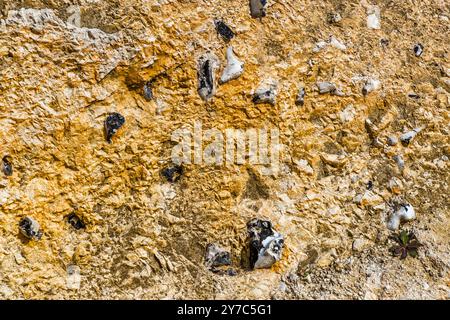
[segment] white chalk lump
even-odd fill
[[[334,83],[330,82],[317,82],[316,84],[319,90],[320,95],[321,94],[325,94],[328,93],[334,95],[342,96],[343,95],[342,91],[338,88],[337,87]]]
[[[423,129],[421,128],[416,128],[412,130],[405,133],[400,136],[400,140],[404,146],[410,145],[409,144],[414,137]]]
[[[277,87],[278,85],[276,81],[272,79],[267,79],[260,84],[253,95],[253,97],[252,101],[256,104],[269,103],[267,104],[275,105],[275,101],[277,94]]]
[[[276,262],[281,259],[284,242],[283,236],[274,230],[273,230],[271,222],[266,220],[261,220],[256,218],[251,220],[247,223],[247,227],[249,239],[250,255],[250,266],[252,269],[269,268]]]
[[[235,79],[242,75],[244,71],[244,63],[239,60],[235,55],[233,51],[233,48],[231,46],[227,48],[226,56],[227,60],[227,65],[223,71],[223,72],[220,79],[220,83],[222,84],[234,79]]]
[[[369,78],[365,83],[362,90],[363,95],[366,95],[373,91],[377,90],[380,88],[381,84],[379,80],[377,79]]]
[[[388,229],[395,231],[399,228],[401,222],[405,222],[413,220],[416,218],[416,214],[414,209],[412,205],[410,204],[401,204],[391,215],[389,218],[387,225]]]

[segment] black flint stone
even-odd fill
[[[223,21],[219,20],[215,20],[214,23],[217,31],[227,43],[229,41],[234,37],[235,34],[234,33]]]
[[[38,230],[33,230],[33,224],[32,220],[29,219],[31,218],[25,217],[19,223],[19,228],[22,234],[28,238],[29,239],[40,239],[42,235],[42,233]]]
[[[263,246],[263,241],[268,237],[272,236],[274,233],[272,229],[272,225],[270,221],[255,219],[248,222],[247,227],[248,232],[250,241],[249,243],[250,247],[250,265],[253,270],[255,264],[259,257],[259,253]]]
[[[183,173],[183,169],[181,166],[177,165],[163,169],[161,173],[163,177],[165,177],[167,180],[168,181],[172,183],[177,182],[181,177]]]
[[[229,252],[219,252],[214,258],[214,260],[212,264],[212,267],[216,267],[220,266],[229,265],[231,264],[231,257]]]
[[[152,83],[148,82],[144,85],[143,90],[143,95],[146,100],[149,101],[153,100],[153,93],[152,89],[151,84]]]
[[[109,115],[105,121],[105,127],[106,139],[108,143],[111,143],[111,139],[112,137],[117,131],[120,127],[122,127],[125,122],[125,118],[121,115],[118,113],[113,113]]]
[[[67,218],[70,225],[76,229],[77,230],[84,229],[85,227],[85,225],[82,221],[75,213],[71,213]]]
[[[422,55],[423,51],[424,48],[422,44],[419,43],[415,45],[413,49],[415,55],[418,57]]]
[[[203,97],[204,99],[208,99],[212,94],[214,89],[214,83],[212,71],[212,62],[208,59],[201,63],[199,70],[198,69],[199,87],[199,91],[205,91],[201,89],[207,89]]]
[[[2,161],[2,169],[3,173],[7,176],[11,176],[13,174],[13,170],[12,165],[7,158],[8,157],[4,157]]]

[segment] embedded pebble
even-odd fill
[[[304,104],[305,91],[304,87],[300,87],[297,95],[295,103],[299,106],[303,106]]]
[[[231,28],[226,25],[223,21],[217,19],[215,20],[214,21],[215,27],[217,31],[220,35],[225,41],[225,42],[229,42],[235,35]]]
[[[19,223],[19,229],[22,235],[23,235],[29,239],[34,240],[38,240],[42,237],[42,233],[40,230],[40,224],[34,219],[30,217],[24,217]]]
[[[111,139],[116,132],[122,127],[125,122],[125,119],[121,114],[117,113],[113,113],[109,115],[105,121],[104,126],[106,135],[106,139],[108,143],[111,143]]]
[[[330,82],[317,82],[316,84],[319,90],[320,95],[321,94],[324,94],[329,93],[335,95],[342,96],[343,94],[336,86],[334,83]]]
[[[378,90],[380,87],[380,82],[379,80],[370,78],[371,79],[368,79],[363,87],[362,91],[363,95],[366,95],[373,91]]]
[[[252,101],[257,104],[267,103],[273,105],[275,104],[275,100],[277,93],[277,83],[272,80],[268,80],[264,82],[266,83],[261,84],[259,88],[257,89],[253,95],[253,97]]]
[[[275,262],[280,260],[281,258],[284,241],[283,236],[277,232],[273,230],[271,222],[266,220],[261,220],[256,218],[251,220],[247,224],[247,228],[249,237],[250,251],[250,265],[252,269],[263,268],[270,268]]]
[[[198,68],[198,91],[203,100],[207,101],[214,95],[215,91],[215,80],[214,82],[215,74],[215,70],[218,66],[218,59],[213,54],[209,53],[204,55],[199,59]]]
[[[148,82],[144,84],[143,91],[144,98],[148,101],[154,100],[153,99],[153,92],[152,88],[151,83],[149,80]]]
[[[10,161],[10,157],[8,156],[4,156],[2,160],[2,169],[3,173],[7,176],[11,176],[13,174],[13,170],[12,165]]]
[[[422,55],[423,51],[424,48],[422,44],[418,43],[414,45],[413,50],[414,53],[416,57],[420,57]]]
[[[254,18],[261,18],[266,16],[266,8],[267,0],[250,0],[250,6],[251,16]]]
[[[222,266],[231,265],[231,256],[230,252],[227,251],[219,246],[211,243],[207,245],[205,257],[205,263],[208,268],[212,268]]]
[[[314,49],[313,47],[313,52],[316,53],[320,51],[329,45],[330,45],[340,50],[346,50],[347,48],[345,44],[344,44],[339,40],[333,36],[330,36],[329,40],[327,41],[323,41],[323,40],[316,43]]]
[[[339,23],[342,19],[341,15],[338,13],[332,12],[327,15],[327,22],[330,24],[335,24]]]
[[[400,140],[404,146],[410,145],[409,144],[414,137],[423,129],[420,128],[416,128],[412,130],[405,133],[400,136]]]
[[[368,16],[367,17],[367,27],[370,29],[379,29],[381,28],[380,15],[380,10],[378,6],[371,6],[367,11]]]
[[[398,139],[396,137],[392,136],[391,136],[387,138],[387,143],[389,146],[393,146],[397,145],[398,141]]]
[[[85,224],[83,222],[80,217],[79,217],[74,213],[72,213],[67,216],[68,222],[69,224],[77,230],[83,229],[85,228]]]
[[[239,78],[237,77],[241,76],[244,71],[244,63],[237,59],[235,55],[234,54],[233,49],[231,46],[227,48],[227,54],[226,52],[227,60],[227,65],[222,74],[220,79],[220,83],[222,84],[234,79]]]
[[[178,181],[181,177],[183,173],[183,167],[182,167],[178,165],[173,165],[175,166],[166,167],[168,168],[163,169],[161,173],[163,177],[164,177],[168,180],[166,181],[173,183]]]
[[[393,230],[397,230],[399,227],[401,222],[405,222],[413,220],[416,218],[416,214],[414,209],[412,205],[408,204],[401,204],[397,210],[392,213],[388,221],[387,225],[388,229]]]
[[[401,172],[402,171],[404,170],[405,164],[402,156],[400,155],[395,155],[393,158],[393,159],[397,164],[397,165]]]

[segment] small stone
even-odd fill
[[[395,231],[399,228],[401,222],[405,222],[413,220],[416,218],[416,214],[414,209],[412,205],[408,204],[401,204],[397,210],[393,213],[391,215],[388,221],[387,225],[388,229]]]
[[[163,169],[161,173],[163,177],[164,177],[168,180],[166,181],[173,183],[178,181],[181,177],[183,173],[183,167],[182,167],[178,165],[174,165],[167,168]]]
[[[418,43],[414,45],[413,50],[414,53],[416,57],[420,57],[422,55],[423,51],[424,48],[422,44]]]
[[[34,219],[30,217],[24,217],[19,223],[19,229],[22,234],[29,239],[34,240],[38,240],[42,237],[42,233],[40,230],[40,226],[38,222]]]
[[[357,239],[353,241],[352,246],[352,250],[357,252],[361,252],[367,245],[367,241],[363,239]]]
[[[153,100],[153,93],[151,83],[149,80],[148,82],[146,82],[143,88],[143,95],[145,99],[145,100],[149,101]]]
[[[10,161],[10,157],[8,156],[4,156],[2,160],[2,169],[3,173],[7,176],[11,176],[13,174],[13,170],[12,165]]]
[[[396,194],[400,194],[403,188],[403,183],[398,178],[394,177],[393,177],[389,180],[388,185],[388,187],[392,193]]]
[[[261,220],[256,218],[251,220],[247,223],[247,228],[249,237],[250,255],[250,265],[252,269],[261,268],[269,268],[277,261],[281,259],[284,242],[283,236],[277,232],[273,230],[271,222],[266,220]]]
[[[300,87],[297,95],[295,103],[299,106],[303,106],[304,104],[305,91],[304,87]]]
[[[416,128],[412,130],[405,133],[400,136],[400,140],[404,146],[408,146],[411,141],[422,129],[420,128]]]
[[[373,91],[377,90],[379,89],[381,85],[379,80],[370,78],[371,79],[368,79],[363,87],[362,91],[363,95],[366,95]]]
[[[220,79],[220,83],[222,84],[234,79],[239,78],[237,77],[241,76],[244,71],[244,63],[237,59],[235,55],[234,54],[232,46],[228,47],[226,57],[227,55],[227,65],[222,74]]]
[[[250,9],[252,18],[261,18],[266,16],[266,9],[265,7],[267,3],[267,0],[250,0]]]
[[[402,156],[400,155],[395,155],[393,158],[393,159],[397,164],[397,165],[401,172],[402,171],[404,170],[405,164]]]
[[[215,70],[218,66],[218,59],[212,54],[209,53],[204,55],[199,59],[198,68],[198,91],[203,100],[207,101],[214,95],[215,91],[215,80],[214,82],[215,74]]]
[[[215,27],[220,36],[226,41],[224,42],[228,42],[235,36],[234,32],[222,21],[217,19],[215,20],[214,21]]]
[[[380,10],[378,6],[371,6],[367,11],[368,16],[367,17],[367,27],[370,29],[379,29],[381,28],[380,17]]]
[[[111,139],[115,134],[123,125],[125,123],[125,119],[121,114],[117,113],[113,113],[109,115],[105,121],[104,126],[106,135],[106,139],[108,143],[111,143]]]
[[[330,24],[335,24],[339,23],[342,19],[341,15],[339,13],[335,12],[330,12],[332,13],[328,13],[327,18],[327,22]]]
[[[205,257],[205,263],[208,268],[213,268],[222,266],[231,265],[231,255],[230,253],[219,246],[211,243],[207,245]]]
[[[329,93],[335,95],[342,95],[342,92],[338,89],[334,83],[330,82],[317,82],[316,84],[319,90],[320,95],[321,94],[324,94]]]
[[[413,92],[409,92],[411,93],[408,93],[408,97],[414,99],[420,99],[420,96],[417,94]]]
[[[387,143],[389,146],[393,146],[397,145],[398,141],[398,140],[395,136],[391,136],[387,138]]]
[[[69,224],[77,230],[83,229],[85,228],[85,224],[83,222],[80,217],[79,217],[74,213],[72,213],[67,216],[68,222]]]
[[[277,93],[277,83],[274,81],[269,79],[258,88],[254,94],[253,97],[252,101],[256,104],[269,103],[267,104],[275,105],[275,100]]]

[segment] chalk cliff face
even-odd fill
[[[110,299],[211,298],[306,299],[327,298],[387,299],[392,298],[448,298],[450,293],[449,124],[449,96],[450,80],[448,3],[444,0],[402,1],[268,0],[266,5],[252,9],[262,17],[252,17],[251,1],[161,0],[6,0],[0,2],[0,176],[0,297],[5,299],[72,298]],[[248,161],[218,164],[194,163],[174,167],[172,133],[181,128],[193,135],[196,124],[223,134],[230,129],[279,130],[279,164],[275,170]],[[246,222],[254,218],[268,220],[284,240],[282,256],[271,268],[249,270]],[[402,230],[412,230],[422,245],[416,258],[397,259],[388,250],[393,244],[389,237]],[[230,254],[232,272],[212,272],[205,262],[206,247],[212,242]],[[38,222],[42,236],[29,240],[18,225],[27,216]],[[212,72],[203,83],[213,86],[210,97],[202,98],[200,76]],[[108,144],[104,120],[116,113],[120,115],[110,121],[112,136]],[[397,209],[410,216],[413,208],[415,217],[392,222]],[[231,60],[226,81],[219,81],[227,64],[227,51]],[[213,60],[200,70],[203,57]],[[218,28],[218,19],[230,29]]]

